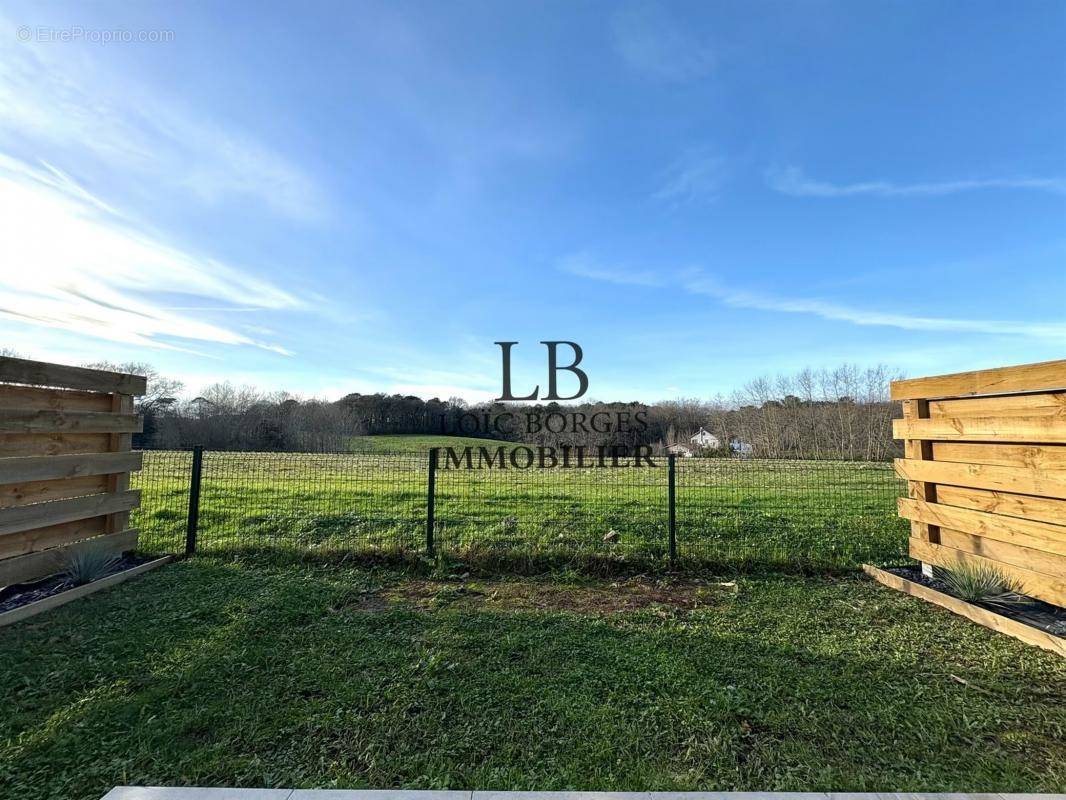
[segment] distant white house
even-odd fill
[[[746,458],[752,457],[754,453],[754,449],[751,444],[735,439],[730,442],[730,450],[735,457]]]
[[[669,454],[676,455],[688,458],[693,456],[692,448],[682,444],[675,444],[667,446],[667,451]]]
[[[690,442],[698,448],[703,448],[716,449],[720,447],[720,439],[707,431],[701,426],[696,434],[690,438]]]

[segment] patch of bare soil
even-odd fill
[[[388,610],[391,604],[380,592],[363,590],[349,592],[343,595],[329,607],[333,613],[345,612],[378,613]]]
[[[570,585],[532,581],[410,581],[388,589],[384,594],[389,601],[426,610],[448,607],[481,608],[488,610],[522,610],[565,611],[589,615],[615,614],[653,607],[666,607],[676,610],[687,611],[719,604],[735,595],[737,588],[734,582],[691,581],[683,583],[652,582],[636,578],[616,582],[593,585]]]

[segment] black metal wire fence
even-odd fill
[[[196,528],[196,551],[284,550],[308,553],[417,553],[429,551],[457,556],[592,559],[669,563],[672,538],[677,562],[812,567],[853,566],[864,561],[890,561],[906,557],[907,528],[895,513],[902,486],[889,463],[739,459],[676,459],[672,527],[668,459],[654,458],[655,466],[530,469],[457,469],[439,465],[434,471],[430,519],[430,456],[425,453],[328,454],[207,452],[203,454]],[[185,552],[188,532],[193,457],[190,452],[148,451],[132,485],[142,490],[142,506],[133,516],[143,550],[164,553]]]

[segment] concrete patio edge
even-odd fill
[[[380,790],[261,789],[242,789],[215,787],[144,787],[122,786],[111,790],[102,800],[1066,800],[1066,794],[1012,793],[960,793],[756,792],[631,792],[561,791]]]

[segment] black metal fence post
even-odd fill
[[[433,556],[435,552],[434,534],[435,514],[435,481],[438,459],[438,448],[431,448],[429,452],[427,492],[426,548],[428,556]]]
[[[676,543],[676,457],[673,453],[668,458],[668,522],[669,556],[670,566],[672,570],[676,565],[677,552]]]
[[[195,446],[192,451],[193,455],[189,499],[185,548],[185,555],[194,555],[196,548],[199,513],[203,452],[203,446]]]

